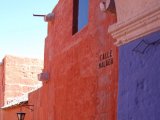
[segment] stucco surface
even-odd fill
[[[153,7],[160,4],[160,1],[158,0],[115,0],[117,13],[117,20],[118,18],[117,22],[122,22],[135,17],[138,15],[143,14],[143,12],[147,11],[148,10],[153,8],[151,7]]]
[[[113,14],[108,12],[106,13],[100,11],[99,4],[100,0],[94,1],[89,1],[89,23],[80,31],[72,36],[72,23],[73,17],[72,0],[60,0],[53,12],[55,13],[55,20],[49,23],[48,28],[48,35],[46,39],[45,46],[45,61],[44,70],[50,74],[50,79],[46,82],[43,83],[43,87],[34,93],[30,94],[29,102],[35,105],[34,120],[94,120],[104,120],[108,119],[112,120],[116,120],[117,102],[117,79],[118,70],[117,72],[118,63],[117,59],[118,59],[117,50],[116,46],[113,45],[112,38],[107,32],[108,24],[113,24],[116,20],[116,16]],[[113,64],[107,66],[99,69],[100,58],[101,54],[108,52],[112,50]]]
[[[118,88],[119,86],[118,95],[118,120],[159,120],[160,118],[160,102],[159,104],[160,98],[160,63],[159,65],[160,57],[160,32],[156,32],[139,39],[122,46],[119,49],[119,79]],[[147,45],[145,43],[141,42],[143,40],[148,43],[151,43],[146,50],[143,49],[145,49]],[[143,54],[141,52],[144,50]]]

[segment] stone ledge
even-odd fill
[[[111,34],[114,39],[117,39],[114,42],[115,45],[119,46],[127,43],[137,39],[138,38],[142,37],[153,32],[160,30],[160,4],[153,4],[155,5],[150,5],[152,6],[140,14],[135,17],[122,22],[119,22],[110,26],[108,30]]]
[[[28,100],[28,94],[24,94],[24,95],[17,97],[16,97],[13,99],[9,101],[8,100],[8,104],[6,104],[2,107],[0,108],[3,109],[4,109],[12,107],[18,105],[23,102],[27,102]]]

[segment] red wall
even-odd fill
[[[3,109],[3,112],[1,112],[0,120],[18,120],[17,113],[18,112],[20,112],[21,111],[26,113],[25,118],[24,120],[33,120],[33,118],[32,118],[34,110],[33,112],[25,107],[15,106],[13,106],[13,107],[5,109]]]
[[[4,100],[3,99],[4,97],[3,94],[4,96],[3,91],[4,87],[3,89],[4,80],[3,82],[4,78],[4,70],[3,63],[1,63],[0,66],[0,108],[3,104]]]
[[[107,31],[109,25],[114,23],[116,20],[116,15],[109,12],[101,12],[99,6],[100,0],[89,0],[89,22],[87,26],[79,32],[72,36],[72,5],[72,0],[60,0],[58,4],[54,10],[55,17],[55,21],[48,23],[48,35],[46,39],[45,48],[45,59],[44,70],[50,74],[50,78],[48,82],[44,82],[42,88],[30,94],[29,100],[29,104],[34,104],[34,120],[94,120],[116,120],[117,104],[117,97],[118,65],[118,52],[117,48],[113,44],[113,40]],[[110,53],[112,51],[113,64],[109,65],[105,67],[99,68],[99,64],[105,61],[102,56],[106,53]]]

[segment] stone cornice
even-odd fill
[[[110,26],[108,30],[111,34],[115,40],[115,42],[114,40],[115,45],[119,46],[125,44],[134,40],[136,40],[136,39],[151,33],[156,31],[160,30],[160,4],[153,4],[155,5],[151,5],[151,7],[144,11],[140,14],[132,18],[125,21],[116,23]]]

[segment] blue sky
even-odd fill
[[[43,18],[33,17],[33,14],[47,14],[51,12],[55,6],[57,4],[58,0],[11,0],[1,0],[0,7],[0,62],[4,57],[5,55],[9,55],[25,57],[38,58],[43,59],[44,51],[44,41],[47,34],[47,24],[48,23],[44,22]]]

